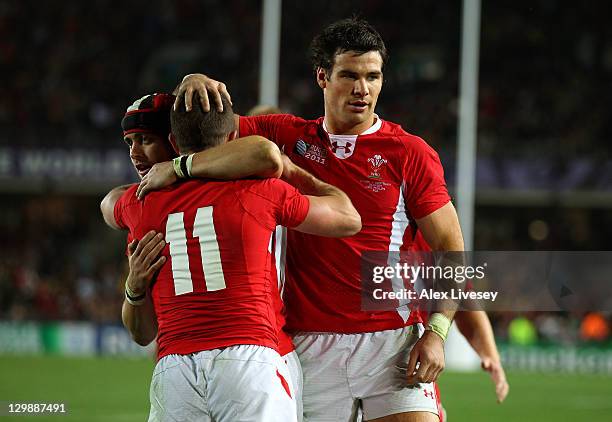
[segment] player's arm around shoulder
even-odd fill
[[[282,173],[282,161],[280,151],[276,144],[261,136],[254,135],[240,138],[195,154],[192,161],[191,175],[195,177],[210,178],[225,180],[231,180],[254,176],[260,178],[279,178]]]
[[[293,229],[306,233],[330,237],[348,237],[356,234],[362,229],[361,218],[348,196],[341,190],[316,178],[308,172],[292,163],[290,159],[283,155],[283,170],[282,179],[296,188],[309,199],[310,204],[308,212],[303,222]]]
[[[227,142],[200,152],[194,153],[188,161],[188,175],[181,175],[181,177],[206,178],[221,180],[234,180],[248,177],[265,178],[278,178],[282,173],[282,162],[280,150],[274,143],[261,136],[253,135]],[[172,161],[153,164],[151,169],[143,178],[137,190],[138,199],[143,199],[149,192],[163,188],[176,182],[179,177],[176,171]]]
[[[121,228],[117,222],[115,218],[115,207],[118,201],[121,197],[131,185],[124,185],[116,187],[109,191],[103,199],[100,204],[100,209],[104,220],[107,225],[112,228],[117,230],[121,230]]]

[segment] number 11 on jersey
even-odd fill
[[[225,281],[213,219],[213,207],[209,206],[197,209],[193,227],[193,237],[199,239],[201,259],[204,273],[205,283],[207,291],[214,291],[226,288]],[[189,259],[187,249],[187,240],[184,222],[184,212],[179,212],[168,215],[166,227],[166,240],[169,244],[173,278],[174,282],[175,294],[180,295],[193,292],[193,283],[189,266]]]

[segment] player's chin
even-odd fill
[[[372,117],[372,113],[366,110],[364,111],[358,112],[354,112],[352,111],[346,114],[346,116],[347,120],[351,122],[356,124],[365,122],[366,121],[370,118]]]

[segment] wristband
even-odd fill
[[[180,168],[184,178],[188,178],[189,177],[189,173],[187,167],[187,162],[188,156],[182,155],[184,156],[180,156]]]
[[[130,289],[126,279],[125,288],[125,297],[128,303],[134,306],[139,306],[143,304],[146,298],[146,291],[140,295],[137,295]]]
[[[451,321],[444,315],[440,313],[433,313],[429,319],[427,326],[427,330],[433,331],[441,337],[445,342],[447,337],[449,329],[451,325]]]
[[[193,158],[194,154],[187,155],[182,155],[173,159],[173,167],[174,171],[178,178],[191,178],[192,176],[191,171]]]
[[[193,153],[189,155],[186,160],[186,169],[188,177],[191,178],[193,177],[192,172],[192,163],[195,153]]]
[[[178,156],[180,157],[177,157],[172,160],[173,164],[173,167],[174,171],[178,178],[185,178],[185,176],[182,170],[181,165],[181,160],[182,156]]]

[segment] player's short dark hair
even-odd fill
[[[378,32],[365,20],[354,17],[335,22],[330,25],[314,38],[310,46],[310,53],[314,71],[320,67],[330,73],[332,69],[335,61],[335,56],[352,50],[358,54],[364,54],[371,51],[378,51],[382,57],[383,65],[387,62],[388,54],[386,47],[382,38]]]
[[[212,100],[209,112],[204,112],[200,100],[200,95],[196,92],[192,99],[192,110],[187,113],[182,97],[178,109],[171,112],[171,121],[172,133],[178,148],[181,154],[201,151],[208,148],[219,145],[225,141],[228,134],[235,130],[234,113],[231,105],[227,99],[222,96],[223,108],[223,112],[218,112]]]

